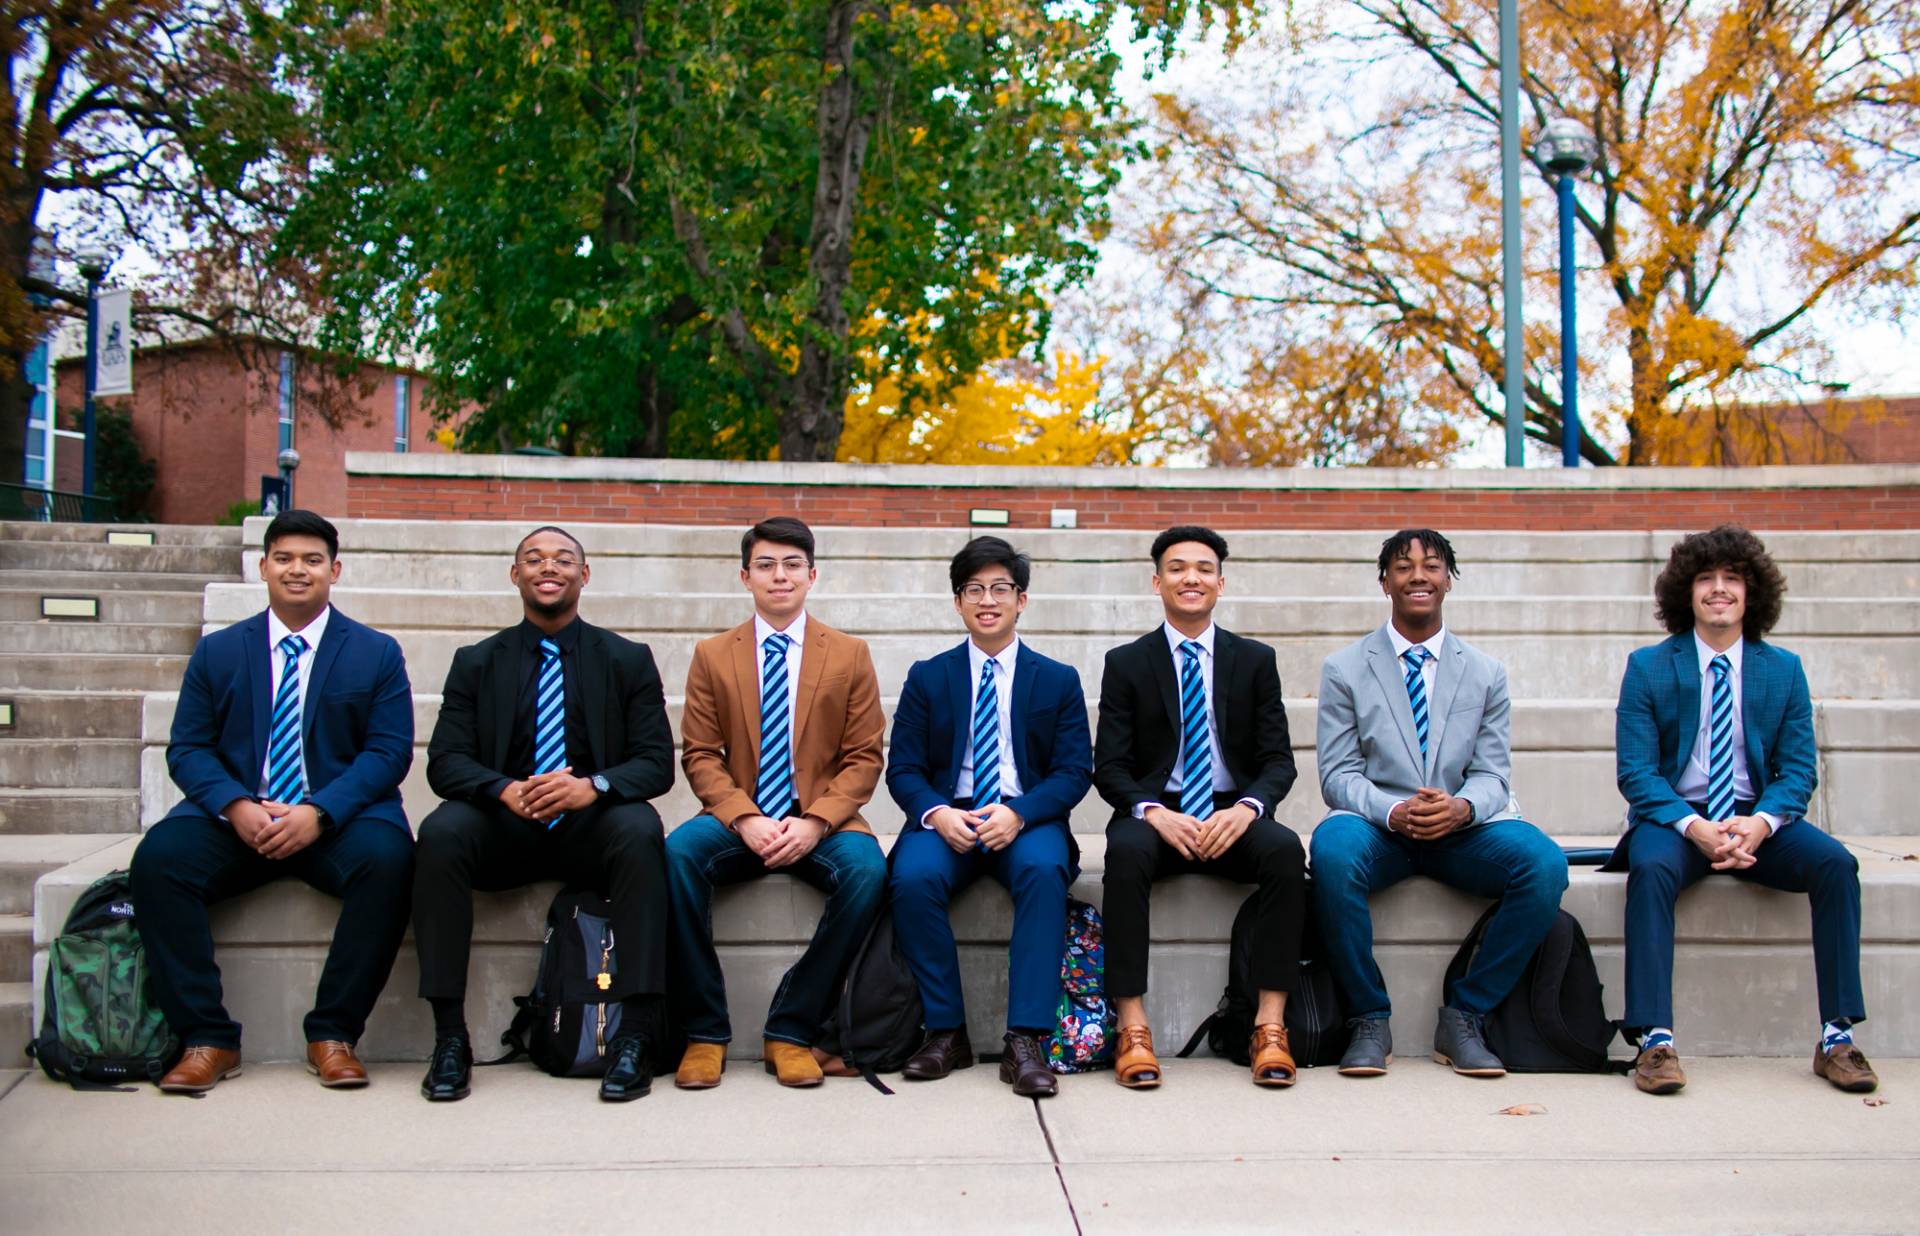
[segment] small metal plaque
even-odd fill
[[[156,544],[156,535],[151,531],[109,531],[106,535],[106,543],[113,545],[151,546]]]
[[[40,605],[42,618],[54,619],[98,621],[99,616],[99,598],[92,596],[42,596]]]
[[[0,700],[0,730],[10,730],[15,727],[13,714],[14,710],[13,700]]]
[[[1005,509],[983,508],[971,508],[970,513],[970,524],[976,526],[1006,526],[1010,524],[1009,512]]]

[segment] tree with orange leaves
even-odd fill
[[[1836,311],[1898,313],[1913,300],[1920,233],[1920,7],[1909,0],[1521,0],[1523,131],[1569,115],[1597,135],[1600,157],[1579,197],[1589,305],[1604,294],[1610,311],[1583,320],[1583,376],[1605,391],[1600,437],[1584,436],[1581,454],[1594,464],[1717,463],[1733,444],[1749,462],[1788,454],[1777,427],[1749,410],[1787,388],[1835,384],[1831,348],[1815,321]],[[1451,426],[1503,420],[1496,0],[1354,0],[1297,14],[1296,24],[1260,37],[1261,77],[1279,82],[1258,104],[1160,96],[1158,162],[1143,195],[1156,209],[1140,237],[1191,325],[1178,347],[1219,371],[1223,354],[1241,357],[1230,384],[1253,410],[1254,437],[1290,450],[1299,425],[1338,432],[1338,407],[1436,414]],[[1559,441],[1552,195],[1530,177],[1527,213],[1526,435]],[[1401,444],[1443,455],[1444,436]]]

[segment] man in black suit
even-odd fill
[[[620,1002],[620,1024],[607,1048],[600,1097],[611,1102],[641,1098],[651,1088],[650,1036],[658,1033],[667,913],[663,827],[649,800],[671,788],[674,748],[660,680],[650,649],[579,619],[577,601],[591,574],[579,540],[559,528],[541,527],[520,541],[509,575],[523,598],[524,621],[454,655],[428,754],[428,781],[443,803],[420,825],[413,914],[422,996],[433,1006],[436,1042],[421,1092],[431,1101],[457,1100],[469,1094],[472,1053],[463,1011],[476,889],[503,890],[554,877],[608,896],[619,963],[607,994]]]
[[[1251,1045],[1253,1080],[1263,1086],[1290,1086],[1296,1078],[1283,1021],[1286,996],[1297,979],[1305,897],[1305,852],[1298,836],[1272,816],[1296,778],[1274,649],[1217,628],[1211,616],[1224,590],[1225,539],[1206,527],[1178,526],[1161,533],[1152,544],[1153,586],[1163,605],[1165,622],[1146,636],[1107,652],[1100,696],[1093,782],[1115,811],[1107,831],[1104,916],[1106,993],[1115,1000],[1118,1031],[1116,1078],[1130,1089],[1157,1086],[1161,1077],[1142,1001],[1147,988],[1151,889],[1154,880],[1174,874],[1203,873],[1258,885],[1251,968],[1259,996]]]

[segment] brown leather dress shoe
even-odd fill
[[[366,1070],[356,1056],[352,1045],[342,1041],[310,1042],[307,1047],[307,1059],[308,1071],[318,1076],[321,1086],[329,1088],[355,1088],[367,1086],[369,1079]]]
[[[1129,1088],[1156,1088],[1161,1083],[1161,1070],[1153,1049],[1151,1031],[1147,1026],[1126,1026],[1119,1029],[1115,1061],[1116,1080],[1123,1086]]]
[[[939,1080],[955,1070],[970,1067],[976,1062],[966,1028],[955,1029],[929,1032],[923,1044],[906,1063],[902,1070],[903,1076],[911,1080]]]
[[[775,1075],[780,1085],[797,1088],[811,1087],[821,1085],[825,1077],[819,1064],[814,1058],[810,1048],[774,1040],[763,1040],[766,1072]]]
[[[221,1080],[240,1075],[241,1056],[238,1050],[205,1045],[194,1045],[186,1048],[180,1060],[158,1083],[159,1090],[171,1093],[202,1093],[210,1090]]]
[[[1285,1087],[1293,1085],[1297,1076],[1295,1061],[1290,1052],[1287,1031],[1282,1023],[1266,1023],[1254,1025],[1250,1043],[1251,1069],[1254,1082],[1259,1085],[1273,1087]]]
[[[1837,1044],[1832,1050],[1818,1049],[1813,1061],[1813,1072],[1840,1090],[1853,1093],[1869,1093],[1877,1088],[1878,1078],[1865,1056],[1850,1042]]]
[[[684,1089],[703,1089],[716,1087],[720,1084],[725,1067],[726,1045],[718,1043],[690,1042],[686,1048],[675,1075],[675,1086]]]
[[[1030,1035],[1008,1033],[1005,1037],[1005,1049],[999,1068],[1000,1081],[1011,1085],[1015,1094],[1024,1097],[1049,1097],[1057,1094],[1058,1082],[1047,1063],[1047,1052],[1038,1039]]]
[[[1681,1068],[1678,1056],[1671,1046],[1661,1045],[1641,1051],[1634,1063],[1634,1080],[1637,1088],[1648,1094],[1661,1095],[1674,1093],[1685,1087],[1687,1079]]]

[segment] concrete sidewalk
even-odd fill
[[[1806,1059],[1689,1059],[1690,1090],[1669,1100],[1640,1096],[1624,1078],[1519,1077],[1476,1083],[1414,1058],[1375,1082],[1310,1070],[1291,1092],[1257,1092],[1239,1070],[1212,1059],[1170,1063],[1161,1091],[1125,1093],[1105,1074],[1066,1079],[1056,1100],[1016,1101],[984,1066],[883,1098],[858,1081],[832,1079],[818,1092],[784,1092],[754,1067],[735,1066],[717,1091],[685,1094],[660,1081],[651,1097],[622,1107],[597,1103],[591,1083],[553,1080],[521,1066],[481,1071],[471,1100],[433,1107],[417,1098],[418,1065],[377,1065],[369,1092],[326,1093],[299,1066],[254,1066],[201,1101],[138,1092],[76,1093],[37,1074],[0,1074],[0,1231],[9,1232],[324,1231],[1073,1232],[1192,1231],[1914,1231],[1920,1218],[1920,1060],[1885,1060],[1877,1107],[1812,1078]],[[1518,1104],[1542,1109],[1522,1118],[1499,1113]]]

